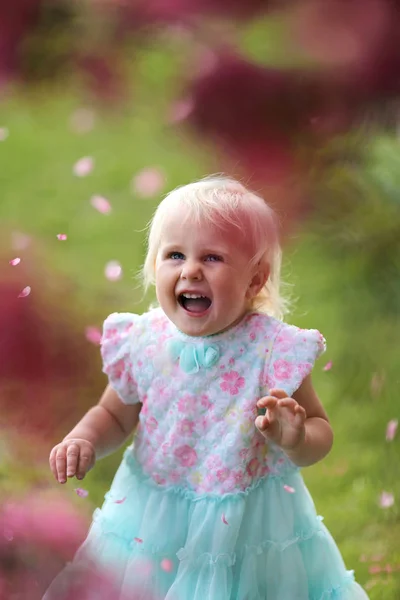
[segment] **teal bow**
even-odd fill
[[[170,355],[173,361],[179,360],[180,367],[186,374],[193,374],[198,372],[201,367],[205,368],[209,368],[215,365],[219,358],[220,354],[219,349],[216,345],[203,343],[204,344],[195,345],[189,342],[185,342],[181,340],[170,340],[168,343],[168,347]]]

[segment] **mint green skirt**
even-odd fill
[[[74,558],[54,581],[43,600],[69,600],[68,591],[85,572],[85,566],[94,565],[104,573],[112,574],[114,594],[112,600],[367,600],[367,595],[355,581],[353,572],[346,569],[339,551],[332,537],[317,514],[311,497],[298,470],[279,476],[268,476],[244,492],[221,496],[209,494],[199,496],[188,490],[160,486],[144,474],[135,459],[130,446],[126,452],[101,509],[96,509],[88,536]],[[96,593],[93,598],[103,598]]]

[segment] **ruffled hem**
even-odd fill
[[[85,560],[93,561],[105,568],[112,567],[115,581],[121,591],[121,598],[130,597],[141,598],[141,593],[153,594],[159,600],[367,600],[367,596],[354,580],[353,572],[346,570],[335,543],[316,512],[311,498],[299,473],[293,473],[284,479],[278,477],[266,478],[248,493],[222,496],[217,500],[206,496],[197,497],[179,488],[162,488],[144,475],[128,449],[101,510],[96,509],[88,537],[67,570],[69,574]],[[45,596],[45,600],[64,600],[55,590],[54,595]],[[294,493],[286,492],[285,484],[295,489]]]

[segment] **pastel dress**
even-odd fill
[[[111,315],[105,320],[102,347],[104,368],[111,385],[125,404],[143,403],[133,446],[128,447],[101,509],[96,509],[88,536],[72,561],[56,579],[44,599],[58,600],[70,579],[75,577],[86,561],[92,561],[106,569],[112,568],[121,599],[143,600],[364,600],[368,597],[344,565],[340,552],[317,511],[298,469],[277,446],[268,443],[255,427],[257,400],[273,388],[283,388],[289,397],[311,371],[315,361],[325,348],[325,340],[317,330],[303,330],[260,313],[248,313],[239,324],[220,334],[202,338],[185,336],[158,307],[140,316],[128,313]]]

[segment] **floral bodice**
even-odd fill
[[[113,313],[105,321],[101,348],[105,372],[111,385],[125,404],[142,403],[139,426],[135,437],[134,452],[144,471],[160,485],[179,486],[200,494],[205,493],[223,494],[244,491],[268,475],[280,474],[295,467],[278,448],[267,444],[255,426],[257,400],[273,388],[283,388],[290,397],[311,370],[316,359],[325,350],[325,340],[317,330],[303,330],[260,313],[250,313],[236,326],[220,334],[203,338],[185,336],[158,307],[140,316],[129,313]]]

